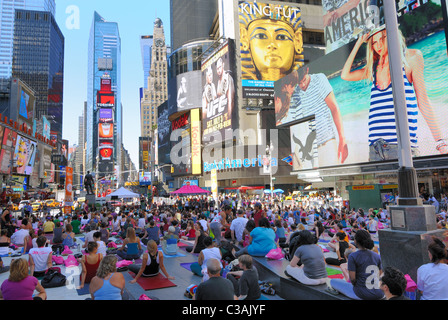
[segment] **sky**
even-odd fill
[[[78,119],[82,114],[87,95],[87,52],[90,29],[92,24],[94,11],[98,12],[105,20],[118,23],[122,46],[122,93],[123,115],[123,140],[124,146],[129,152],[133,162],[138,168],[138,139],[140,135],[140,121],[139,88],[143,87],[143,69],[140,45],[140,35],[153,35],[153,23],[157,17],[163,21],[166,43],[170,43],[170,23],[169,0],[135,0],[129,1],[107,0],[56,0],[56,20],[65,38],[64,94],[63,139],[69,140],[70,145],[78,144]]]

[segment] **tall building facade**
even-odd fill
[[[99,108],[98,93],[101,89],[102,80],[106,77],[110,79],[110,89],[114,94],[114,99],[113,116],[114,120],[113,131],[113,145],[115,146],[113,156],[113,160],[116,165],[120,166],[121,162],[122,142],[122,115],[121,92],[121,39],[117,22],[110,22],[106,20],[95,11],[90,32],[88,47],[87,97],[86,112],[86,170],[93,172],[98,169],[99,146],[98,143]]]
[[[167,46],[165,42],[164,28],[161,19],[157,18],[154,23],[154,30],[152,39],[153,43],[151,50],[151,62],[149,76],[146,80],[147,82],[147,88],[143,90],[143,96],[141,102],[141,113],[140,117],[141,121],[141,137],[149,137],[157,124],[158,115],[157,111],[157,107],[167,100],[168,96],[167,89]]]
[[[23,81],[35,91],[36,97],[36,103],[35,116],[39,121],[44,116],[48,119],[51,125],[51,135],[59,140],[62,140],[63,112],[63,91],[64,69],[64,54],[65,40],[63,35],[56,22],[52,12],[25,10],[16,10],[14,22],[14,38],[12,72],[12,76]]]
[[[171,24],[171,49],[174,51],[186,43],[190,41],[209,38],[210,30],[218,8],[218,0],[170,0]]]
[[[0,78],[10,78],[12,73],[13,42],[14,32],[14,26],[15,10],[18,9],[50,12],[55,17],[55,0],[0,0],[0,74]]]
[[[153,36],[151,35],[150,35],[141,36],[140,42],[141,48],[142,61],[144,78],[143,79],[144,87],[142,88],[147,89],[148,89],[148,84],[147,80],[150,74],[152,55],[153,40]]]

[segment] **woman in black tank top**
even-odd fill
[[[169,276],[163,263],[163,255],[161,251],[158,251],[157,245],[154,240],[149,240],[147,246],[147,252],[143,254],[142,265],[131,265],[128,267],[130,271],[136,274],[135,278],[129,282],[135,284],[140,277],[153,277],[158,275],[160,269],[166,277],[170,280],[174,280],[176,278]]]

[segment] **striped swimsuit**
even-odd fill
[[[391,83],[385,90],[380,90],[376,85],[376,73],[374,76],[374,81],[371,88],[371,98],[369,114],[369,145],[372,146],[378,139],[383,139],[390,144],[394,145],[398,144],[396,123],[392,87]],[[417,148],[417,131],[418,125],[417,121],[418,113],[418,106],[416,96],[412,85],[408,80],[404,68],[403,69],[403,73],[409,128],[410,139],[412,148]]]

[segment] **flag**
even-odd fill
[[[282,161],[284,161],[290,165],[291,166],[293,165],[293,161],[292,154],[291,155],[287,157],[282,159]]]

